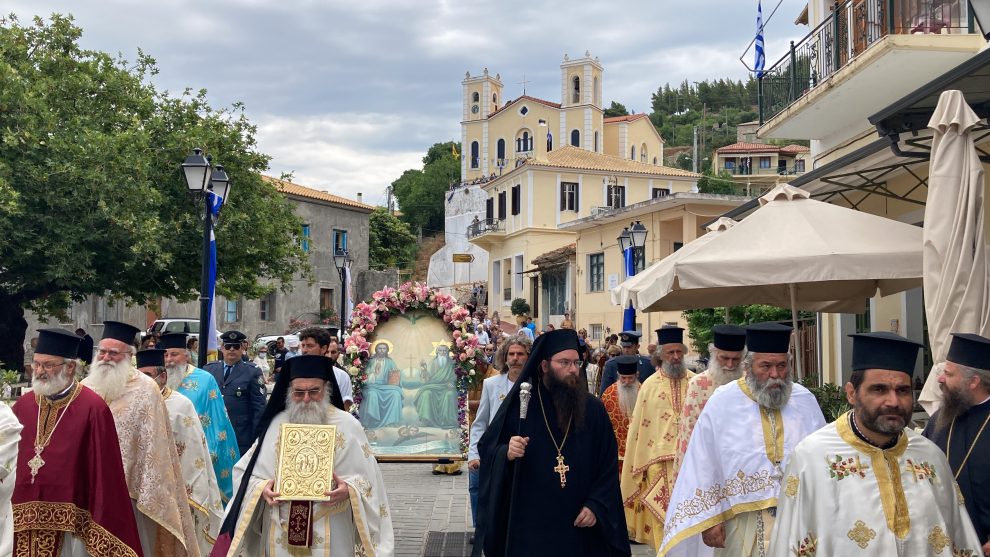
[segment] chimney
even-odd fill
[[[362,201],[363,194],[360,192],[358,192],[357,195],[357,202],[361,203]]]

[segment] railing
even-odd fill
[[[759,78],[759,120],[761,124],[775,116],[885,36],[893,34],[962,34],[974,32],[966,0],[847,0],[833,3],[832,14],[797,43],[791,42],[790,51],[782,57]]]
[[[485,234],[498,231],[504,231],[504,221],[497,219],[485,219],[483,220],[475,221],[470,224],[467,230],[467,237],[470,239]]]
[[[788,175],[801,174],[805,172],[804,168],[795,166],[785,167],[759,168],[741,167],[732,168],[724,168],[725,171],[735,176],[750,176],[783,175]]]
[[[604,207],[596,206],[592,207],[590,213],[592,218],[597,218],[606,217],[614,213],[616,209],[612,207],[608,206]]]

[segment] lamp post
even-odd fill
[[[628,227],[624,228],[617,239],[621,250],[624,256],[625,270],[627,279],[636,275],[635,249],[639,248],[644,248],[648,232],[645,226],[639,221],[636,221]],[[630,300],[623,313],[623,331],[630,331],[635,329],[635,311]]]
[[[334,263],[339,273],[341,288],[340,323],[340,338],[343,339],[347,324],[346,307],[346,275],[350,260],[347,250],[341,248],[336,250],[333,257]]]
[[[201,149],[195,148],[181,165],[189,193],[196,199],[201,197],[204,209],[203,219],[202,269],[201,273],[198,366],[205,366],[210,337],[213,333],[210,320],[211,306],[211,271],[216,269],[211,263],[211,238],[216,217],[214,213],[219,211],[219,204],[226,200],[229,193],[230,181],[222,165],[213,166],[211,160],[203,155]],[[210,193],[214,194],[220,199],[215,208]]]

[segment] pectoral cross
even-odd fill
[[[40,457],[43,447],[35,446],[35,456],[27,462],[30,469],[32,478],[31,477],[31,482],[33,485],[36,476],[41,468],[45,465],[45,461]]]
[[[566,474],[569,470],[569,466],[565,465],[564,461],[564,457],[560,453],[556,458],[557,462],[557,466],[552,469],[559,474],[561,487],[563,489],[566,483]]]

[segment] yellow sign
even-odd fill
[[[455,263],[472,263],[474,260],[474,255],[467,253],[453,253],[452,256],[452,261]]]
[[[279,493],[279,500],[296,500],[327,501],[325,493],[332,490],[332,480],[334,452],[336,444],[336,425],[307,425],[283,423],[280,428],[280,436],[278,444],[278,460],[276,474],[275,491]]]

